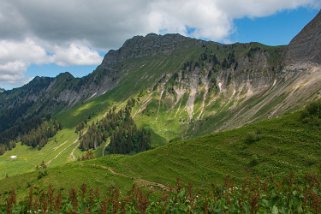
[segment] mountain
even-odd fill
[[[321,67],[319,59],[321,18],[320,13],[286,46],[272,47],[257,43],[223,45],[218,43],[189,38],[177,34],[136,36],[126,41],[120,49],[109,51],[95,71],[83,78],[75,78],[69,73],[63,73],[54,78],[37,77],[23,87],[0,93],[0,180],[0,194],[5,204],[0,202],[0,210],[20,207],[24,212],[30,208],[47,210],[52,201],[52,196],[56,194],[57,200],[56,206],[61,206],[61,199],[65,198],[63,207],[69,212],[78,208],[90,213],[93,196],[109,194],[107,200],[112,210],[115,204],[125,205],[117,200],[124,198],[120,192],[130,192],[129,201],[133,206],[138,203],[146,208],[146,199],[136,187],[141,187],[156,198],[166,192],[160,204],[169,203],[179,210],[188,203],[182,196],[188,194],[188,200],[200,204],[202,213],[208,205],[217,210],[215,204],[208,203],[208,196],[214,193],[225,195],[220,204],[223,212],[256,212],[258,207],[262,208],[262,213],[276,213],[280,210],[297,210],[301,213],[319,213],[318,198],[321,188],[318,184],[320,167],[321,87]],[[33,144],[41,143],[41,147],[32,148],[22,143],[25,138]],[[168,200],[168,189],[174,189],[176,194],[173,200]],[[207,199],[191,198],[192,189]],[[290,184],[286,194],[279,192],[284,183]],[[269,182],[274,186],[267,195],[261,190],[269,188]],[[239,183],[246,178],[238,191],[232,180]],[[187,189],[182,188],[180,180],[190,184]],[[227,204],[229,199],[238,204],[234,208]],[[25,198],[30,202],[23,205],[19,202]],[[303,182],[296,180],[297,176],[304,177]],[[81,190],[79,197],[76,188],[80,186]],[[307,205],[314,206],[314,211],[308,209]],[[257,182],[257,188],[253,188],[252,182]],[[240,203],[240,196],[247,198]],[[224,184],[227,191],[218,185]],[[126,152],[112,152],[118,149]],[[276,191],[283,197],[276,197]],[[50,128],[54,122],[56,129]],[[137,150],[127,150],[133,147]],[[153,206],[159,203],[149,203]],[[89,198],[84,200],[86,194]]]
[[[289,46],[282,46],[272,47],[257,43],[223,45],[218,43],[188,38],[177,34],[136,36],[126,41],[120,49],[109,51],[95,71],[83,78],[75,78],[69,73],[63,73],[54,78],[42,77],[37,77],[23,87],[0,93],[0,133],[11,131],[10,138],[6,137],[7,143],[19,134],[19,126],[26,126],[31,119],[36,117],[40,118],[52,116],[58,119],[66,129],[72,130],[80,123],[90,118],[98,120],[114,105],[122,105],[127,100],[132,98],[137,101],[133,111],[133,117],[138,126],[148,126],[153,130],[155,141],[165,142],[178,138],[188,138],[223,130],[235,128],[262,119],[278,116],[290,111],[300,108],[310,101],[320,97],[321,82],[320,67],[317,63],[318,49],[314,48],[319,44],[320,32],[319,28],[320,14],[305,27]],[[304,52],[311,48],[309,59],[313,64],[293,63],[306,60]]]
[[[5,89],[0,88],[0,93],[2,93],[6,90]]]
[[[286,64],[307,63],[312,63],[321,64],[321,36],[320,38],[321,32],[321,10],[314,19],[307,25],[303,29],[289,44],[287,53],[286,58]]]

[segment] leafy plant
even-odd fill
[[[321,190],[320,177],[313,174],[307,174],[303,176],[296,176],[290,174],[280,179],[270,177],[263,179],[258,178],[251,180],[246,179],[240,183],[236,183],[229,177],[226,178],[223,186],[215,187],[207,194],[199,192],[195,192],[191,183],[185,185],[178,179],[176,185],[167,191],[149,191],[134,184],[128,193],[121,193],[118,187],[112,186],[106,194],[102,194],[98,189],[91,188],[85,184],[82,184],[79,189],[73,188],[66,192],[62,190],[55,189],[51,184],[47,190],[31,187],[29,190],[29,196],[22,201],[18,202],[16,198],[16,192],[13,190],[8,193],[0,207],[0,213],[113,213],[250,213],[270,213],[274,214],[281,213],[320,213],[321,209]]]
[[[244,143],[250,145],[255,143],[262,139],[262,135],[260,131],[258,130],[257,130],[253,132],[249,132],[244,141]]]

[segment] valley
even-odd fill
[[[31,187],[41,191],[52,187],[64,191],[80,187],[85,184],[106,193],[112,186],[124,194],[136,186],[144,192],[151,191],[151,197],[172,192],[178,180],[186,184],[191,183],[195,191],[203,197],[210,193],[211,188],[226,185],[227,178],[239,185],[246,179],[252,181],[273,177],[280,179],[293,175],[299,179],[309,177],[320,176],[321,170],[321,109],[321,49],[315,48],[320,46],[321,12],[286,46],[269,46],[255,42],[247,43],[224,44],[185,37],[179,34],[158,35],[153,33],[128,39],[118,50],[110,50],[94,71],[81,79],[66,72],[54,77],[36,77],[24,86],[10,90],[0,90],[0,199],[5,200],[9,194],[14,195],[18,201],[26,200]],[[36,140],[29,136],[37,131],[47,133],[48,138],[39,136]],[[49,130],[50,123],[55,123],[55,130]],[[32,146],[28,146],[24,139],[28,139]],[[321,199],[318,191],[315,201]]]

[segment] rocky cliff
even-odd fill
[[[189,41],[195,41],[195,39],[188,38],[183,36],[179,34],[166,34],[164,36],[152,33],[145,36],[136,36],[126,41],[120,49],[116,50],[112,50],[107,53],[103,61],[101,66],[105,68],[109,67],[125,60],[132,59],[149,56],[154,56],[158,54],[169,54],[178,48],[182,46],[184,42]]]
[[[286,64],[293,64],[312,63],[321,64],[321,10],[316,17],[307,25],[303,28],[301,32],[290,42],[287,53],[286,58]]]

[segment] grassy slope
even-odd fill
[[[56,115],[56,119],[62,124],[63,129],[53,138],[49,142],[42,150],[38,151],[18,144],[17,147],[0,157],[0,179],[7,175],[11,176],[28,172],[34,171],[36,165],[38,165],[43,161],[50,162],[49,166],[53,166],[62,165],[71,161],[78,157],[81,153],[77,148],[77,135],[74,133],[75,127],[79,122],[87,120],[90,117],[89,123],[99,120],[110,108],[115,105],[119,108],[124,105],[126,99],[131,96],[139,94],[143,90],[153,85],[164,73],[176,71],[185,60],[184,59],[198,53],[198,48],[178,50],[169,59],[168,55],[160,55],[156,57],[148,57],[137,60],[128,60],[123,66],[123,70],[124,74],[117,87],[107,93],[84,104],[80,104],[69,110]],[[166,140],[158,134],[153,133],[153,146],[162,145]],[[10,155],[18,156],[16,160],[11,160]],[[71,155],[74,150],[74,159]]]
[[[146,91],[147,88],[151,88],[165,73],[171,73],[179,70],[184,62],[193,59],[197,59],[204,49],[201,45],[193,45],[190,47],[177,50],[172,56],[164,55],[142,58],[139,60],[129,60],[122,65],[123,76],[117,87],[104,95],[59,114],[55,116],[62,124],[64,128],[40,151],[35,150],[19,145],[11,151],[0,157],[0,178],[4,178],[7,173],[10,176],[30,172],[35,170],[35,166],[41,163],[41,161],[50,162],[49,166],[56,166],[65,164],[77,158],[81,153],[77,148],[76,140],[77,136],[74,132],[75,126],[80,122],[85,120],[91,116],[90,123],[98,120],[114,105],[120,106],[124,104],[126,99],[131,96],[138,97],[145,98],[152,94],[152,101],[148,104],[147,109],[159,110],[157,114],[145,115],[147,114],[138,114],[135,118],[136,123],[140,126],[150,126],[153,131],[153,146],[156,147],[161,145],[174,138],[179,138],[189,126],[188,116],[185,109],[185,104],[187,100],[186,94],[176,106],[166,106],[166,101],[159,102],[160,99],[159,94]],[[216,52],[219,58],[224,58],[231,47],[223,48],[219,48],[216,44],[212,44],[208,47]],[[213,129],[213,125],[207,123],[214,121],[209,119],[205,126],[210,128],[204,132],[197,131],[198,133],[210,133]],[[236,55],[240,55],[248,49],[241,46],[236,46]],[[228,112],[223,110],[217,117],[223,117]],[[18,158],[14,160],[9,159],[11,155],[16,155]],[[200,105],[200,100],[195,102],[196,110]],[[220,109],[220,106],[214,106],[213,109]],[[135,108],[134,111],[139,111],[139,106]],[[254,46],[262,46],[255,43]],[[269,49],[267,46],[263,48]]]
[[[257,175],[266,176],[270,174],[283,174],[291,171],[298,172],[319,170],[321,140],[320,130],[297,122],[299,115],[296,113],[281,118],[262,122],[242,128],[194,139],[184,142],[172,143],[148,152],[142,153],[135,156],[125,156],[120,158],[116,161],[112,161],[108,158],[99,159],[96,161],[105,164],[110,164],[120,172],[128,174],[134,177],[139,176],[156,181],[168,183],[174,183],[175,179],[179,177],[186,181],[190,180],[199,186],[205,185],[206,186],[213,182],[222,181],[224,176],[230,175],[236,178],[247,176]],[[244,143],[246,137],[251,133],[258,130],[261,132],[261,139],[255,143],[250,145]]]
[[[55,166],[62,165],[68,162],[73,161],[79,156],[80,152],[77,148],[79,144],[75,143],[77,136],[73,130],[65,129],[57,133],[57,135],[49,141],[49,142],[42,150],[33,149],[29,147],[20,144],[17,144],[16,148],[12,150],[5,153],[4,155],[0,156],[0,178],[4,178],[6,175],[11,176],[27,172],[34,171],[39,164],[43,161],[49,166]],[[17,156],[17,159],[11,159],[10,156]],[[73,153],[74,156],[70,155]]]
[[[18,194],[26,193],[26,187],[30,185],[43,186],[53,184],[57,187],[67,188],[71,186],[78,186],[82,183],[86,183],[105,189],[110,185],[119,185],[122,189],[126,189],[138,178],[165,184],[174,184],[177,177],[186,182],[192,181],[197,189],[204,189],[214,183],[220,183],[227,174],[237,179],[248,176],[252,177],[256,176],[281,175],[291,172],[300,173],[311,171],[318,172],[320,168],[321,155],[320,157],[321,139],[320,130],[299,122],[299,113],[293,113],[283,117],[254,124],[246,127],[190,140],[185,142],[173,142],[155,149],[132,156],[109,156],[88,161],[72,163],[61,167],[48,169],[48,176],[37,180],[37,172],[7,178],[0,183],[0,190],[4,191],[14,188],[18,189]],[[248,134],[260,130],[261,140],[249,145],[244,142]],[[105,168],[110,167],[119,174],[113,174]]]

